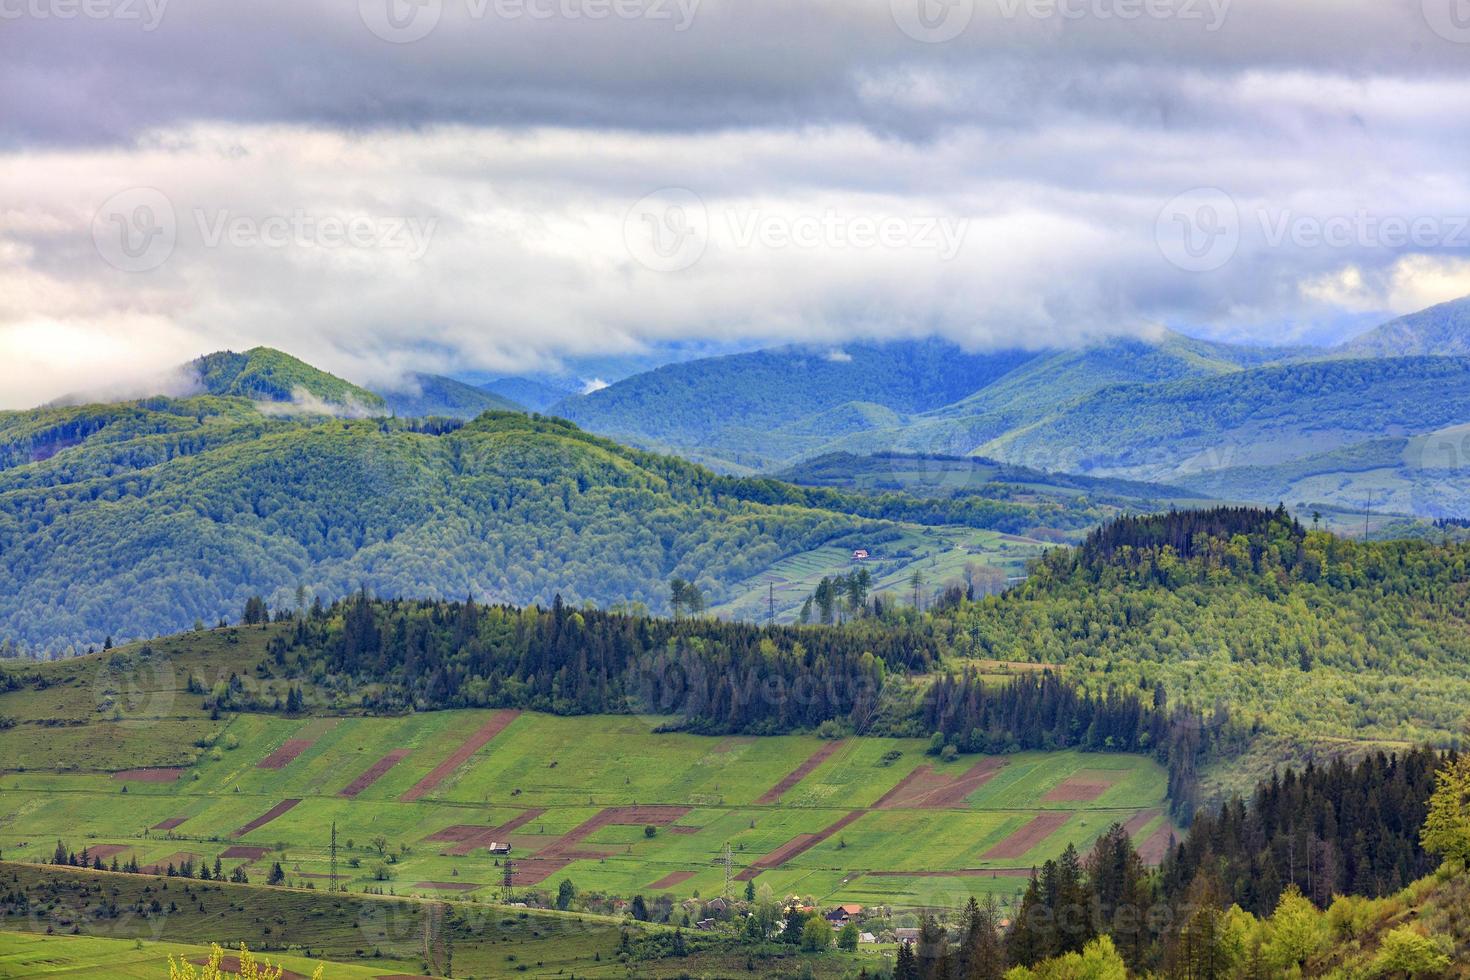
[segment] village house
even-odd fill
[[[839,928],[862,913],[864,907],[859,904],[844,904],[835,907],[824,914],[825,918],[835,928]]]

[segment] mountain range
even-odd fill
[[[1108,339],[1078,349],[973,353],[934,339],[847,348],[837,351],[790,347],[671,365],[562,402],[551,409],[588,429],[628,443],[689,456],[725,472],[778,471],[831,452],[977,456],[1041,470],[1159,482],[1248,501],[1351,508],[1369,505],[1427,517],[1465,517],[1470,503],[1449,479],[1470,465],[1470,443],[1458,426],[1470,421],[1470,308],[1469,298],[1439,305],[1384,324],[1337,348],[1259,347],[1215,343],[1171,333]]]
[[[634,604],[662,612],[673,576],[695,583],[712,606],[739,597],[776,563],[816,551],[844,562],[851,549],[904,540],[886,566],[892,574],[984,529],[1010,533],[1041,529],[1071,537],[1122,509],[1156,509],[1170,489],[1093,483],[1046,485],[1042,474],[1020,495],[987,473],[971,473],[963,497],[923,486],[866,492],[845,481],[805,487],[772,479],[723,476],[681,459],[622,446],[558,419],[492,409],[472,419],[391,417],[393,402],[275,350],[259,348],[240,354],[221,352],[192,362],[202,394],[0,412],[0,636],[29,653],[60,654],[115,640],[153,636],[237,615],[246,598],[261,593],[277,608],[294,605],[299,595],[333,599],[362,588],[383,596],[464,597],[494,602]],[[428,380],[418,396],[475,401],[459,387]],[[948,533],[932,540],[923,530],[948,527]]]
[[[637,603],[662,611],[671,576],[696,582],[712,605],[748,613],[776,580],[823,574],[852,549],[892,542],[885,574],[895,581],[911,566],[950,573],[970,561],[1007,561],[1001,539],[981,547],[973,530],[1025,536],[1023,549],[1075,537],[1112,513],[1189,505],[1206,497],[1322,510],[1339,527],[1354,509],[1443,518],[1470,514],[1464,471],[1470,451],[1470,356],[1464,356],[1467,299],[1401,318],[1334,350],[1258,348],[1207,342],[1175,334],[1113,339],[1075,350],[966,352],[936,339],[825,348],[787,347],[667,365],[551,407],[572,421],[529,415],[503,395],[451,378],[419,374],[395,391],[376,393],[271,348],[209,354],[184,367],[192,395],[52,406],[0,414],[0,631],[31,651],[59,652],[115,638],[148,636],[233,614],[250,593],[289,605],[298,590],[331,598],[364,587],[384,595],[473,596],[491,601]],[[499,385],[540,402],[553,393],[533,385]]]

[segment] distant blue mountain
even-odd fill
[[[569,385],[552,383],[527,377],[505,377],[478,386],[481,390],[508,400],[533,412],[544,412],[553,405],[577,393],[577,389]]]
[[[513,400],[452,378],[436,375],[415,374],[406,379],[403,390],[382,392],[383,396],[393,414],[403,417],[441,416],[454,418],[471,419],[486,411],[525,411],[523,407]]]

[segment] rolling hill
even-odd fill
[[[727,470],[755,469],[817,453],[824,445],[847,433],[891,425],[900,417],[941,407],[984,387],[1037,356],[1029,351],[1007,351],[972,354],[944,341],[926,340],[886,344],[848,345],[839,350],[789,347],[682,362],[631,377],[592,394],[563,401],[550,409],[591,430],[640,446],[676,452]]]
[[[509,399],[486,390],[449,377],[436,375],[414,374],[405,378],[401,389],[385,391],[384,396],[388,410],[396,415],[406,417],[425,417],[432,416],[471,419],[487,411],[525,411],[520,405]]]
[[[587,428],[631,443],[673,451],[726,470],[778,468],[833,451],[867,454],[894,452],[938,456],[971,454],[979,447],[1051,416],[1062,407],[1114,385],[1158,383],[1223,375],[1308,353],[1301,349],[1243,347],[1209,342],[1167,332],[1153,338],[1116,338],[1072,350],[1007,351],[968,355],[940,341],[906,341],[843,349],[835,359],[830,352],[786,348],[687,362],[634,376],[593,395],[566,400],[553,408]]]
[[[1355,338],[1336,350],[1339,354],[1354,357],[1453,356],[1470,356],[1470,296],[1433,306],[1386,323]]]
[[[571,386],[562,386],[534,378],[522,377],[505,377],[477,386],[486,392],[536,412],[544,412],[553,405],[577,394]]]
[[[1128,385],[1106,388],[1066,406],[1042,421],[985,443],[980,452],[1040,468],[1106,473],[1177,482],[1185,473],[1243,465],[1271,465],[1370,440],[1429,433],[1470,419],[1470,359],[1429,357],[1332,359],[1285,364],[1154,385]]]
[[[149,636],[236,614],[247,596],[262,592],[278,607],[302,593],[332,599],[363,587],[383,595],[465,596],[522,603],[550,601],[558,592],[571,602],[666,604],[667,581],[676,575],[696,583],[711,604],[747,598],[772,566],[813,552],[845,558],[853,547],[887,544],[895,570],[943,552],[962,564],[994,553],[995,534],[1038,531],[1074,536],[1134,501],[1107,505],[1056,487],[959,499],[884,491],[871,493],[717,475],[687,462],[620,446],[560,420],[493,411],[473,420],[358,418],[366,392],[283,355],[261,350],[202,359],[202,375],[222,394],[0,412],[0,545],[8,559],[0,573],[0,633],[6,648],[57,655],[115,639]],[[264,400],[291,392],[293,401]]]
[[[1184,487],[1189,495],[1351,510],[1376,497],[1378,509],[1425,517],[1462,517],[1470,503],[1447,479],[1470,458],[1457,427],[1470,421],[1470,335],[1470,297],[1399,318],[1335,349],[1242,346],[1205,341],[1173,333],[1105,340],[1076,349],[961,356],[937,342],[900,342],[844,351],[836,363],[818,352],[790,348],[688,362],[626,379],[592,396],[565,401],[556,407],[591,431],[682,454],[726,472],[795,472],[798,464],[839,454],[885,461],[901,455],[933,460],[974,455],[1037,471],[1115,477]],[[894,483],[869,472],[866,482]]]
[[[196,374],[203,390],[211,395],[240,397],[259,402],[293,404],[299,409],[327,414],[372,414],[385,412],[386,404],[381,396],[323,371],[280,351],[263,347],[257,347],[243,353],[224,351],[206,355],[191,363],[188,368]]]

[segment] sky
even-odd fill
[[[0,409],[148,378],[208,350],[274,345],[361,383],[389,386],[412,370],[477,376],[572,371],[581,383],[671,357],[788,342],[819,343],[939,335],[971,348],[1064,345],[1167,327],[1217,339],[1273,344],[1326,343],[1385,319],[1470,292],[1470,13],[1462,0],[568,0],[0,0]]]

